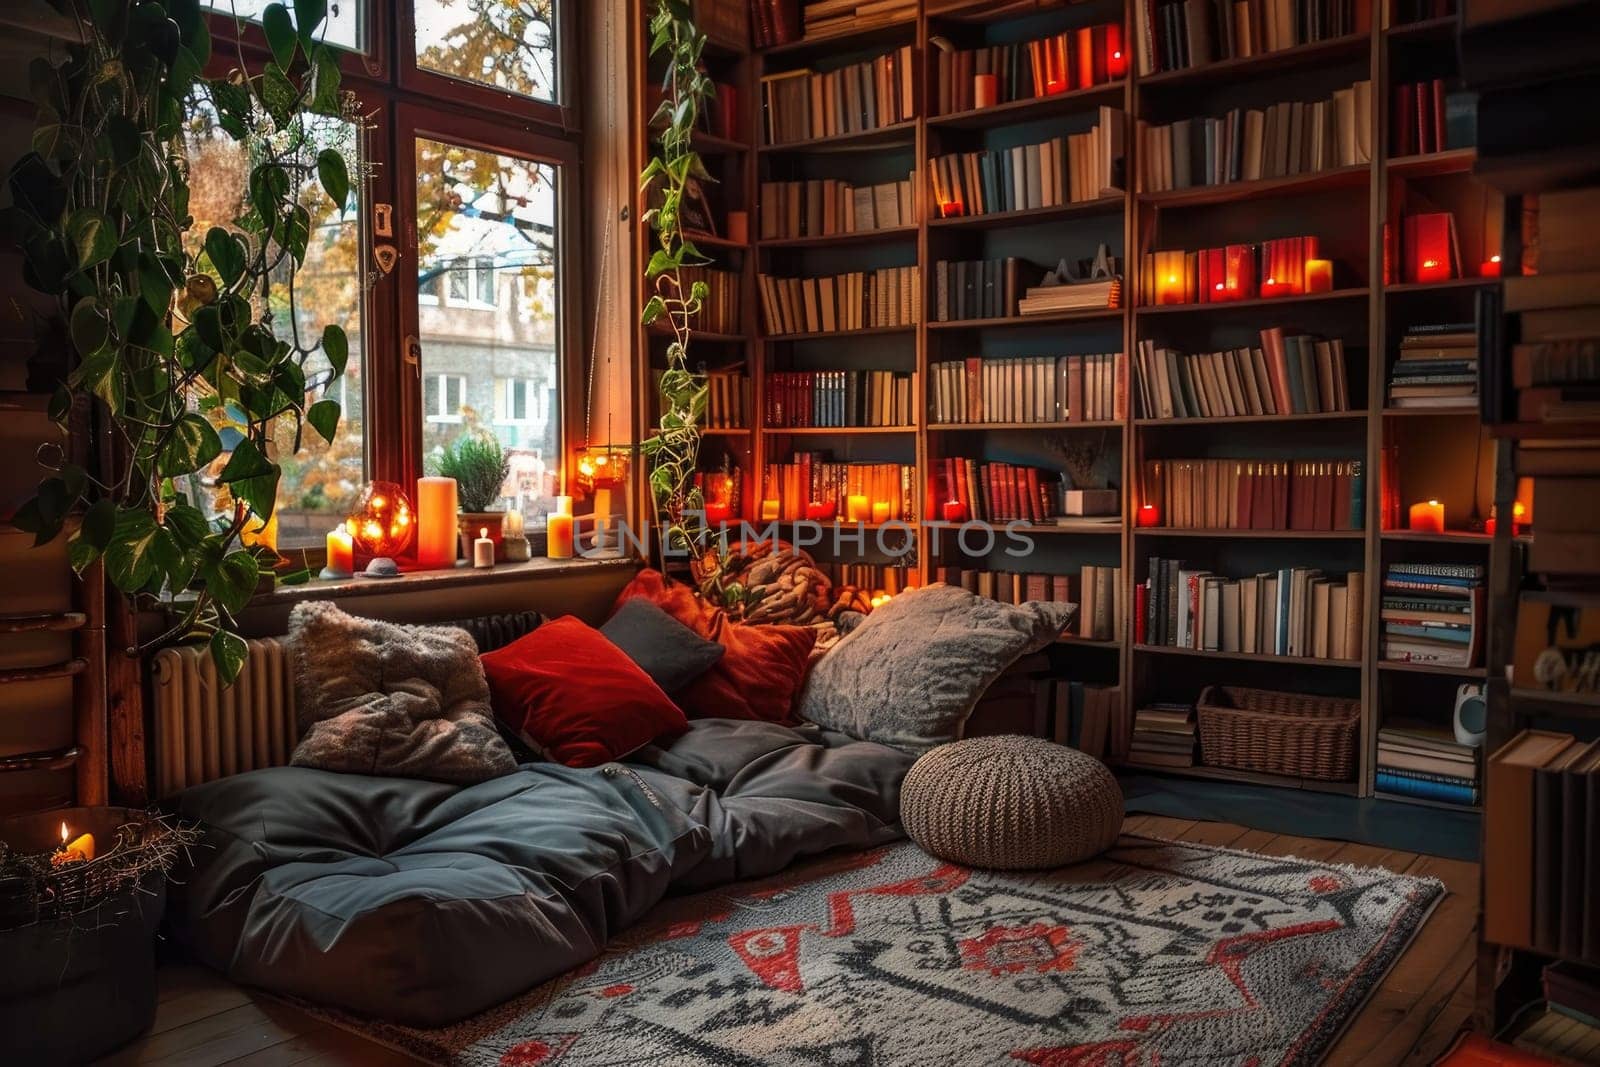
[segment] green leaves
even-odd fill
[[[296,108],[298,91],[281,68],[270,64],[257,82],[259,100],[280,131],[287,127]]]
[[[80,270],[86,270],[106,261],[115,253],[118,245],[118,237],[109,220],[103,213],[92,207],[81,207],[69,217],[66,229],[68,239],[77,254],[77,265]]]
[[[271,516],[276,502],[276,490],[281,472],[278,466],[268,460],[253,440],[246,438],[238,443],[217,479],[218,483],[227,484],[235,497],[245,502],[264,520]]]
[[[159,529],[154,517],[150,512],[141,508],[128,508],[117,511],[113,534],[104,554],[107,575],[120,590],[131,593],[144,587],[152,576],[155,564],[153,553]]]
[[[322,337],[322,349],[332,368],[334,378],[342,376],[347,366],[348,358],[348,341],[345,331],[336,324],[328,324],[324,329]]]
[[[247,259],[247,251],[238,237],[219,227],[212,227],[207,233],[204,243],[205,252],[225,286],[231,288],[244,273]]]
[[[305,418],[329,444],[333,443],[342,409],[337,401],[324,399],[316,402],[307,410]]]
[[[170,435],[157,457],[157,474],[166,477],[176,477],[200,470],[221,454],[222,444],[214,427],[201,414],[189,413],[181,417],[171,428]]]
[[[74,305],[69,317],[69,335],[81,356],[92,357],[106,347],[110,337],[110,324],[105,312],[93,297],[85,297]]]
[[[220,606],[230,614],[235,614],[247,604],[255,590],[259,575],[258,565],[253,555],[248,550],[239,550],[229,554],[206,574],[208,587]]]
[[[261,19],[264,32],[275,63],[284,70],[288,70],[292,65],[297,49],[297,38],[295,26],[287,9],[280,2],[268,5],[262,12]]]
[[[317,157],[316,167],[320,183],[332,202],[336,205],[342,218],[345,211],[350,189],[350,184],[345,162],[341,154],[332,148],[321,150]]]
[[[208,649],[218,673],[219,679],[224,687],[231,686],[242,670],[248,656],[248,646],[242,638],[226,630],[219,629],[210,638]]]

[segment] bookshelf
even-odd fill
[[[705,346],[705,359],[748,360],[759,420],[764,387],[774,371],[887,370],[912,374],[916,400],[910,425],[861,429],[764,428],[719,438],[746,470],[745,515],[753,517],[764,468],[801,449],[827,450],[835,460],[911,464],[917,473],[914,574],[930,582],[947,566],[1075,574],[1083,567],[1118,568],[1125,615],[1110,639],[1068,635],[1050,651],[1059,674],[1118,689],[1127,716],[1144,700],[1194,699],[1205,684],[1237,684],[1360,698],[1359,772],[1352,782],[1329,783],[1209,767],[1143,771],[1373,796],[1378,731],[1393,708],[1425,706],[1430,725],[1447,727],[1455,685],[1483,681],[1485,670],[1381,661],[1379,611],[1383,570],[1390,563],[1489,562],[1491,540],[1475,527],[1436,535],[1381,528],[1379,473],[1385,445],[1404,445],[1400,492],[1407,502],[1438,494],[1465,518],[1486,516],[1494,453],[1471,398],[1446,408],[1411,409],[1388,404],[1388,373],[1400,337],[1418,323],[1469,319],[1476,294],[1496,283],[1475,275],[1500,230],[1499,201],[1474,179],[1475,149],[1391,153],[1391,85],[1456,75],[1451,19],[1391,27],[1384,0],[1372,0],[1372,28],[1254,55],[1146,74],[1137,59],[1136,4],[1126,0],[1023,4],[1012,0],[921,0],[914,17],[716,60],[737,67],[746,98],[745,129],[726,158],[745,192],[751,239],[743,248],[714,247],[746,286],[742,335]],[[1358,656],[1336,659],[1199,651],[1134,642],[1135,587],[1150,556],[1184,559],[1229,576],[1297,565],[1364,574],[1365,623]],[[1141,193],[1136,122],[1162,124],[1288,101],[1312,102],[1359,81],[1370,81],[1371,159],[1307,173]],[[1147,459],[1203,457],[1360,459],[1365,469],[1365,527],[1355,530],[1180,529],[1136,526],[1141,464]],[[1146,339],[1190,353],[1246,344],[1271,325],[1344,342],[1349,402],[1347,410],[1158,419],[1136,411],[1132,356]],[[940,216],[929,178],[936,159],[951,153],[1006,148],[1091,129],[1104,106],[1121,111],[1127,171],[1120,193],[1003,213]],[[1077,470],[1122,492],[1119,522],[1030,527],[1037,549],[1027,561],[962,550],[939,519],[941,462],[954,457]],[[932,366],[949,359],[1126,353],[1129,383],[1126,415],[1104,422],[941,422],[934,419]],[[1014,44],[1114,21],[1123,27],[1127,65],[1096,84],[939,114],[934,51]],[[1323,257],[1337,261],[1333,291],[1215,303],[1140,304],[1140,253],[1161,248],[1194,249],[1300,235],[1318,236]],[[914,63],[913,119],[874,129],[765,145],[759,112],[762,78],[806,68],[823,71],[866,60],[910,45]],[[936,264],[1017,256],[1041,265],[1092,256],[1102,242],[1124,262],[1121,307],[941,321],[936,313]],[[768,334],[756,291],[758,274],[799,277],[912,265],[920,268],[921,318],[914,326]],[[829,180],[871,185],[911,178],[912,216],[881,230],[801,236],[761,236],[756,195],[763,181]],[[1418,203],[1456,214],[1464,278],[1420,284],[1384,276],[1384,226]]]

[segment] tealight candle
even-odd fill
[[[1174,273],[1170,273],[1159,278],[1157,288],[1157,303],[1163,305],[1177,305],[1185,302],[1185,294],[1183,280],[1180,276]]]
[[[871,520],[871,506],[868,496],[864,494],[848,494],[846,504],[846,519],[851,522],[859,522]]]
[[[1136,525],[1140,527],[1154,527],[1159,526],[1161,521],[1159,510],[1155,504],[1145,503],[1139,509],[1136,516]]]
[[[488,527],[480,527],[478,538],[473,541],[473,566],[478,569],[487,569],[494,567],[495,557],[495,542],[488,535]]]
[[[63,821],[60,825],[61,847],[52,854],[51,862],[54,867],[71,863],[85,862],[95,858],[95,839],[89,832],[69,841],[70,831]]]
[[[876,501],[872,504],[871,511],[871,521],[876,524],[881,524],[887,522],[891,516],[892,511],[891,504],[886,501]]]
[[[353,577],[354,569],[354,556],[353,537],[342,525],[330,531],[326,536],[326,561],[319,577],[325,579],[341,579]]]
[[[1333,265],[1331,260],[1323,259],[1307,259],[1304,266],[1305,288],[1307,293],[1331,292],[1333,288]]]
[[[1291,292],[1291,287],[1286,283],[1280,282],[1273,278],[1269,278],[1261,283],[1259,294],[1262,298],[1268,298],[1286,295]]]
[[[812,500],[806,504],[806,518],[811,521],[826,522],[834,520],[837,514],[837,501],[826,501]]]
[[[1498,277],[1501,273],[1501,255],[1495,254],[1485,261],[1480,266],[1480,276],[1485,277]]]
[[[951,500],[944,503],[942,507],[943,520],[950,523],[964,523],[970,520],[970,511],[967,505],[958,500]]]
[[[707,503],[704,508],[706,523],[711,526],[720,526],[728,521],[731,516],[731,509],[728,504],[720,503]]]
[[[1444,507],[1437,499],[1413,504],[1409,510],[1409,529],[1414,532],[1435,533],[1443,533],[1445,529]]]
[[[764,521],[773,521],[780,518],[780,500],[768,498],[761,501],[759,518]]]

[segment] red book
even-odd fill
[[[1346,530],[1351,528],[1350,516],[1351,512],[1350,503],[1352,474],[1350,464],[1346,462],[1335,463],[1335,472],[1333,476],[1333,529]]]
[[[1416,154],[1417,150],[1415,142],[1415,119],[1414,86],[1407,84],[1402,84],[1395,87],[1392,116],[1393,142],[1393,155],[1400,156]]]
[[[1334,477],[1327,462],[1319,462],[1316,466],[1317,471],[1313,480],[1315,495],[1313,506],[1312,529],[1325,531],[1333,529]]]
[[[1445,91],[1443,79],[1435,79],[1432,83],[1431,93],[1433,138],[1435,151],[1444,151],[1446,146]]]
[[[1415,126],[1417,131],[1418,149],[1420,153],[1431,153],[1438,150],[1438,144],[1434,138],[1434,126],[1433,122],[1430,83],[1425,82],[1414,85],[1413,96],[1415,103]]]
[[[1253,463],[1246,463],[1239,477],[1232,526],[1236,528],[1252,528],[1254,475],[1255,467]]]
[[[1275,500],[1273,520],[1269,528],[1282,529],[1289,529],[1289,504],[1290,464],[1286,462],[1278,465],[1275,481]]]
[[[1068,360],[1068,421],[1075,422],[1084,421],[1084,361],[1082,356],[1070,356]]]
[[[1029,510],[1033,522],[1043,522],[1046,516],[1043,507],[1043,501],[1037,468],[1029,467],[1025,469],[1025,481],[1027,487]]]
[[[1149,587],[1148,583],[1141,583],[1136,586],[1135,593],[1135,643],[1141,645],[1146,644],[1147,618]]]
[[[1075,30],[1075,41],[1077,49],[1075,77],[1074,83],[1078,89],[1087,88],[1092,85],[1095,66],[1094,38],[1090,28],[1083,27]]]
[[[1261,332],[1262,349],[1265,356],[1276,409],[1280,413],[1288,413],[1294,410],[1289,391],[1284,335],[1282,327],[1272,327]]]

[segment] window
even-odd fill
[[[495,386],[496,409],[495,422],[509,424],[526,424],[542,421],[548,418],[549,407],[545,397],[546,389],[542,383],[527,379],[498,379]]]
[[[359,0],[339,0],[328,4],[324,38],[327,43],[351,51],[366,51],[367,35],[367,5]],[[228,15],[236,13],[239,17],[258,21],[263,11],[274,0],[201,0],[202,7]],[[293,18],[294,3],[284,3]]]
[[[547,102],[560,102],[557,90],[556,0],[413,0],[417,67],[466,82],[490,86],[524,97]]]
[[[465,416],[466,378],[460,375],[439,374],[429,376],[425,381],[425,417],[429,422],[442,423],[462,423]]]
[[[493,260],[481,256],[450,261],[441,270],[447,280],[448,302],[453,305],[484,308],[493,308],[496,304],[496,280]],[[421,285],[428,282],[425,274],[419,281],[419,298],[422,294]]]

